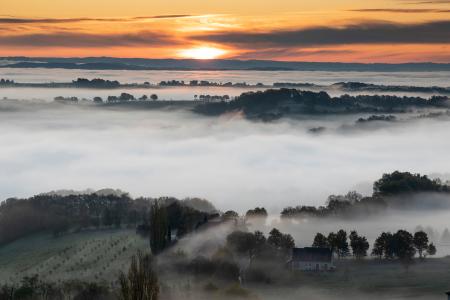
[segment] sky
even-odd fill
[[[218,58],[283,60],[294,61],[379,62],[397,63],[404,62],[450,62],[450,0],[379,0],[369,1],[331,0],[228,0],[224,1],[208,0],[108,0],[1,0],[0,13],[0,56],[50,56],[65,57],[98,56],[164,58],[190,58],[203,59]]]

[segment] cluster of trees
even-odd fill
[[[393,122],[397,120],[396,116],[392,115],[372,115],[367,118],[360,118],[355,122],[360,123],[364,123],[376,121],[391,122]]]
[[[312,247],[325,248],[330,248],[339,258],[349,256],[350,254],[350,248],[351,246],[352,254],[353,256],[359,259],[367,256],[367,252],[369,248],[369,244],[365,236],[360,236],[356,231],[352,231],[348,237],[346,230],[341,229],[335,233],[333,232],[329,233],[327,237],[321,233],[317,233],[315,237],[313,242]],[[348,238],[350,241],[350,247],[349,248]]]
[[[294,207],[287,207],[282,210],[281,215],[281,219],[299,219],[312,217],[316,217],[320,218],[325,217],[356,217],[376,213],[384,210],[387,206],[386,200],[381,197],[364,197],[360,194],[354,191],[350,191],[345,195],[330,195],[327,200],[326,205],[317,207],[313,206],[305,206],[301,205]]]
[[[156,199],[148,198],[131,199],[127,194],[116,195],[112,194],[106,195],[94,193],[92,194],[70,195],[44,194],[25,199],[8,199],[0,203],[0,245],[37,232],[49,231],[58,236],[70,230],[79,230],[90,228],[106,228],[127,226],[141,228],[148,233],[148,228],[151,221],[150,217],[153,204],[157,202],[167,210],[168,223],[171,228],[179,231],[178,235],[182,235],[193,230],[202,224],[214,213],[215,209],[210,203],[205,200],[195,198],[182,200],[168,197]]]
[[[383,232],[375,241],[372,251],[372,255],[386,259],[392,259],[396,258],[406,262],[408,262],[412,260],[417,253],[422,260],[428,255],[435,255],[437,250],[433,243],[429,243],[429,239],[427,233],[420,231],[413,234],[405,230],[400,230],[393,234],[389,232]]]
[[[313,217],[328,217],[332,216],[343,217],[353,217],[364,216],[384,211],[387,207],[401,207],[406,209],[418,203],[413,203],[409,196],[416,193],[439,193],[446,194],[450,192],[450,188],[446,183],[442,183],[439,179],[430,179],[427,175],[414,174],[407,172],[394,171],[394,172],[385,174],[373,184],[373,195],[364,197],[359,193],[352,191],[344,195],[330,195],[325,206],[314,207],[314,206],[300,206],[284,208],[281,213],[282,219],[291,219]],[[422,201],[426,202],[425,197]]]
[[[194,95],[194,100],[199,100],[205,102],[229,101],[230,100],[230,96],[228,95]]]
[[[133,95],[128,93],[122,93],[118,96],[108,96],[106,100],[109,103],[123,102],[136,101],[146,101],[150,100],[154,101],[158,100],[158,95],[154,94],[148,95],[150,96],[144,95],[140,96],[142,97],[137,98]],[[78,103],[80,98],[76,97],[68,97],[58,96],[54,98],[54,101],[58,102],[67,103]],[[103,103],[104,99],[101,97],[96,96],[91,100],[95,103]],[[81,99],[84,101],[88,101],[90,100],[85,99]]]
[[[56,102],[69,103],[78,103],[79,100],[78,97],[68,97],[58,96],[54,98],[55,103]]]
[[[196,107],[195,111],[202,114],[211,115],[220,115],[227,112],[234,111],[242,111],[247,117],[260,119],[267,114],[273,114],[280,117],[285,115],[294,114],[316,114],[339,113],[383,112],[387,113],[396,112],[402,112],[409,108],[416,107],[444,107],[448,106],[448,97],[434,96],[429,99],[417,97],[405,97],[382,95],[361,95],[357,96],[343,95],[339,97],[331,97],[325,92],[319,92],[303,91],[292,89],[280,88],[282,89],[270,89],[265,91],[251,92],[244,93],[230,102],[209,103],[201,104]]]
[[[428,255],[436,255],[436,248],[434,244],[429,242],[428,234],[423,231],[418,231],[413,235],[405,230],[400,230],[395,233],[383,232],[376,240],[372,248],[372,255],[380,258],[391,259],[398,259],[404,261],[411,261],[417,253],[421,259]],[[331,232],[326,236],[321,233],[317,233],[311,247],[327,248],[331,249],[339,257],[346,257],[350,255],[350,248],[353,256],[359,259],[367,256],[370,245],[366,238],[359,235],[356,231],[352,231],[348,237],[346,230],[341,229],[337,233]]]
[[[111,103],[112,102],[120,102],[135,101],[137,100],[142,101],[146,101],[150,99],[154,101],[158,100],[158,96],[155,94],[151,94],[150,96],[144,95],[138,98],[134,98],[136,97],[132,95],[127,93],[121,93],[121,95],[117,96],[109,96],[107,97],[107,101]],[[94,99],[94,103],[95,102],[102,102],[101,99],[101,98],[96,97],[96,99]],[[97,98],[97,101],[95,101],[96,100]]]
[[[96,78],[91,80],[84,78],[79,78],[76,80],[72,80],[72,84],[77,87],[88,88],[116,88],[120,87],[120,83],[117,81],[103,80],[105,79]]]
[[[450,93],[450,88],[432,86],[432,87],[407,86],[387,85],[380,85],[372,84],[357,82],[340,82],[332,85],[345,90],[352,91],[370,91],[387,92],[385,91],[394,92],[402,92],[425,93],[441,93],[446,94]]]
[[[265,208],[263,207],[256,207],[256,208],[248,210],[246,213],[245,218],[248,219],[266,219],[268,216],[268,214]]]
[[[183,203],[179,201],[173,201],[168,198],[160,198],[152,203],[150,210],[150,218],[145,223],[138,227],[138,232],[143,235],[149,235],[150,247],[154,255],[158,255],[169,246],[173,245],[176,240],[200,228],[201,226],[206,224],[211,219],[217,217],[216,213],[200,211],[189,206],[183,205]]]
[[[13,85],[15,84],[14,80],[5,79],[1,78],[3,79],[0,79],[0,86],[8,86]]]
[[[215,82],[204,80],[192,80],[187,83],[185,81],[181,80],[169,80],[167,81],[163,81],[159,82],[158,86],[198,86],[207,87],[211,86],[232,87],[247,87],[250,85],[245,82],[239,83],[234,83],[230,82],[222,83]]]
[[[298,88],[313,87],[317,87],[317,85],[309,83],[301,83],[283,82],[275,82],[274,84],[273,82],[273,87],[280,88],[286,87],[293,88]]]
[[[227,247],[237,254],[246,257],[250,260],[250,265],[254,259],[279,258],[283,259],[290,257],[292,249],[295,247],[295,242],[293,238],[290,234],[284,234],[274,227],[270,232],[267,239],[262,232],[258,231],[253,232],[239,231],[235,231],[227,236]]]
[[[97,300],[116,299],[115,295],[107,286],[92,282],[87,282],[76,280],[65,281],[57,283],[42,281],[37,274],[32,276],[28,276],[23,278],[20,284],[17,285],[5,284],[0,285],[0,299],[5,300],[33,300],[37,299],[48,300],[61,300],[65,299],[82,300]]]
[[[375,196],[392,196],[401,194],[405,194],[421,192],[443,192],[445,193],[450,192],[450,188],[447,184],[443,184],[439,179],[431,180],[427,175],[413,174],[408,172],[404,172],[394,171],[396,172],[383,174],[382,178],[375,182],[373,186]]]

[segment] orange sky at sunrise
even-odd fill
[[[313,61],[364,62],[450,62],[450,1],[376,0],[369,3],[362,1],[334,0],[313,1],[297,0],[238,0],[217,1],[189,0],[126,0],[109,1],[99,0],[58,1],[50,0],[3,0],[0,9],[0,56],[99,56],[165,58],[197,58],[201,59],[222,58]]]

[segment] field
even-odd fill
[[[130,262],[130,257],[140,249],[148,250],[148,241],[136,235],[134,230],[103,230],[101,231],[89,231],[70,234],[56,238],[49,234],[42,234],[16,241],[0,248],[0,281],[17,282],[23,277],[38,274],[41,279],[56,282],[72,279],[80,279],[97,282],[104,281],[111,283],[117,280],[118,274],[121,270],[127,270]]]
[[[360,261],[350,258],[336,261],[337,271],[328,273],[290,273],[283,270],[278,276],[275,269],[267,273],[274,279],[269,283],[244,283],[245,293],[238,289],[234,291],[233,283],[165,270],[160,278],[163,290],[174,298],[178,296],[188,299],[222,299],[229,298],[233,292],[244,293],[238,297],[257,299],[280,299],[280,294],[285,299],[311,299],[330,300],[353,299],[413,299],[422,300],[445,299],[445,293],[450,287],[450,257],[430,258],[423,261],[418,259],[407,267],[397,262],[386,262],[370,259]],[[135,234],[134,230],[118,229],[110,230],[87,231],[69,234],[56,238],[49,234],[41,234],[19,240],[0,248],[0,282],[18,283],[24,276],[39,274],[41,279],[57,283],[73,279],[104,283],[110,286],[116,286],[119,272],[128,270],[131,256],[139,250],[148,251],[148,240]]]

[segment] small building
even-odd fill
[[[314,271],[318,272],[323,271],[332,271],[336,269],[333,262],[333,254],[330,248],[324,248],[306,247],[304,248],[294,248],[292,252],[292,257],[289,262],[289,266],[292,270],[309,271]]]

